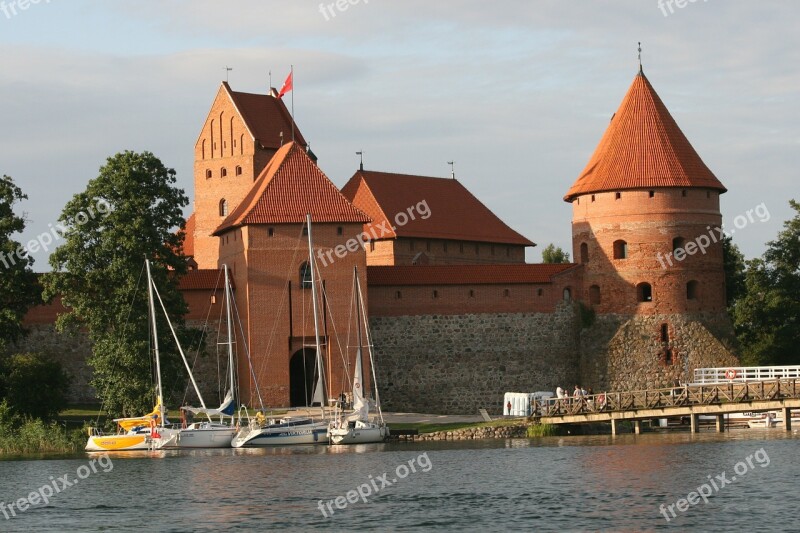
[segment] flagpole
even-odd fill
[[[293,87],[294,83],[293,74],[293,65],[290,65],[290,73],[292,81],[291,109],[292,127],[292,142],[294,142],[295,133],[294,104],[294,92]]]

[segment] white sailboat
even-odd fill
[[[180,429],[175,439],[164,443],[163,448],[227,448],[231,446],[231,440],[237,431],[232,418],[235,412],[235,388],[234,359],[232,325],[232,311],[231,288],[228,267],[224,264],[225,298],[227,329],[228,363],[229,367],[228,378],[228,389],[221,405],[215,409],[208,409],[205,404],[195,382],[190,368],[181,350],[181,354],[202,406],[198,408],[187,406],[181,407],[181,410],[196,415],[205,415],[208,420],[191,423]],[[226,424],[221,421],[224,416],[231,417],[231,424]],[[220,421],[215,423],[212,419],[213,416],[220,416]]]
[[[389,429],[384,420],[380,406],[375,373],[374,358],[361,291],[357,268],[354,271],[354,292],[357,321],[357,333],[358,343],[352,391],[353,403],[353,412],[349,414],[341,413],[329,424],[329,435],[331,444],[355,444],[381,442],[387,439],[389,434]],[[363,363],[362,316],[367,338],[367,345],[375,390],[376,406],[379,416],[370,418],[369,413],[369,399],[365,396],[363,385]]]
[[[321,420],[310,417],[286,417],[279,419],[266,419],[262,416],[252,419],[236,433],[231,442],[231,446],[235,448],[245,447],[278,446],[304,444],[327,444],[329,440],[328,433],[328,422],[325,418],[324,408],[325,402],[324,371],[322,361],[322,353],[319,333],[320,329],[317,296],[317,274],[314,260],[311,221],[311,215],[307,214],[306,219],[308,234],[309,262],[311,277],[312,300],[315,336],[316,360],[316,369],[317,379],[311,404],[319,403],[322,413]]]
[[[154,285],[151,274],[149,260],[145,260],[148,285],[149,314],[152,321],[153,343],[156,364],[157,388],[157,398],[156,405],[151,413],[142,417],[114,419],[118,426],[119,432],[115,435],[103,435],[99,430],[91,429],[85,450],[93,452],[144,450],[160,447],[162,442],[169,442],[177,438],[177,430],[168,426],[165,417],[161,376],[160,356],[156,325],[156,319],[154,299]]]

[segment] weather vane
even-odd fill
[[[226,84],[229,80],[229,72],[233,70],[233,68],[226,66],[225,65],[224,69],[226,72]]]
[[[642,50],[641,46],[641,42],[638,42],[638,59],[640,70],[641,73],[642,71],[642,65],[641,54]]]
[[[359,170],[362,171],[364,170],[363,161],[363,150],[359,151],[358,150],[355,154],[359,156],[360,156],[360,163]]]
[[[448,161],[447,164],[451,166],[451,178],[454,179],[455,179],[454,165],[454,161]]]

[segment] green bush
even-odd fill
[[[527,431],[527,438],[533,438],[551,436],[558,435],[558,429],[556,425],[550,424],[533,424],[528,426]]]
[[[37,354],[24,353],[9,356],[1,366],[4,371],[0,379],[0,393],[4,393],[9,408],[16,414],[24,417],[39,418],[47,420],[55,418],[66,402],[66,397],[69,387],[69,378],[59,363]]]

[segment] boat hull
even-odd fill
[[[241,430],[234,436],[230,445],[235,448],[248,447],[284,446],[293,445],[324,444],[329,443],[328,434],[328,423],[324,421],[305,424],[290,425],[278,424],[273,426],[255,427],[248,427]]]
[[[151,438],[146,434],[138,434],[136,435],[106,435],[90,436],[87,443],[85,450],[91,452],[119,451],[146,450],[150,448]]]
[[[354,428],[334,428],[330,430],[330,444],[341,445],[371,443],[376,443],[385,441],[388,437],[389,431],[387,426],[372,425],[368,427]]]
[[[236,428],[228,426],[221,427],[197,428],[191,428],[183,429],[178,432],[177,437],[162,447],[167,448],[189,449],[194,448],[227,448],[231,447],[231,442],[236,432]]]

